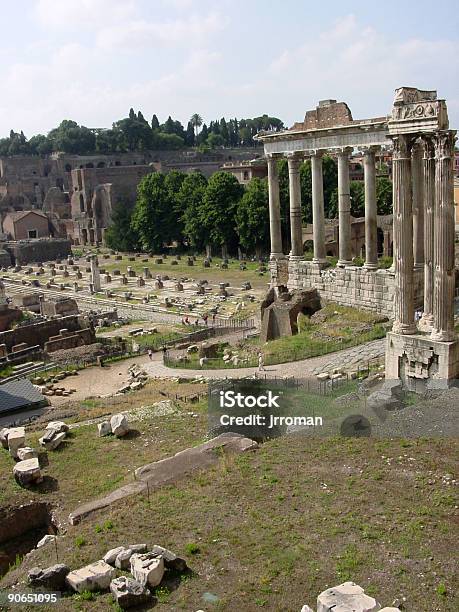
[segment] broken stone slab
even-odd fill
[[[56,591],[60,591],[65,589],[66,579],[67,575],[70,573],[70,569],[67,565],[61,564],[56,564],[45,569],[37,567],[32,568],[28,573],[28,582],[34,587],[38,587]]]
[[[29,460],[20,461],[15,465],[13,469],[13,473],[16,479],[21,485],[37,484],[43,481],[40,469],[38,458],[28,459]]]
[[[166,568],[180,572],[185,572],[188,568],[186,561],[182,558],[178,557],[175,553],[163,547],[158,545],[154,545],[151,551],[152,554],[158,555],[162,556],[164,560],[164,564]]]
[[[123,414],[117,414],[112,416],[110,422],[112,433],[117,437],[122,437],[127,434],[130,430],[128,422],[126,416]]]
[[[136,470],[136,480],[125,485],[100,498],[83,504],[70,513],[69,520],[72,525],[79,523],[82,519],[102,509],[124,500],[131,495],[145,494],[147,490],[147,483],[150,492],[164,486],[190,476],[194,472],[211,467],[221,461],[221,454],[237,454],[258,449],[258,443],[237,433],[224,433],[200,445],[186,449],[172,456],[154,463],[148,464]],[[203,377],[197,377],[193,380],[204,383],[208,380]]]
[[[10,428],[8,434],[8,447],[10,454],[13,458],[17,458],[17,453],[18,449],[25,446],[25,427],[17,427],[15,428]]]
[[[121,576],[111,581],[110,586],[110,591],[116,603],[121,609],[126,609],[144,604],[149,600],[151,595],[149,590],[144,586],[132,578],[125,576]]]
[[[56,540],[56,536],[55,535],[47,534],[35,545],[37,549],[47,545],[54,542]]]
[[[145,587],[148,586],[155,587],[159,585],[163,577],[165,569],[164,560],[162,556],[158,556],[151,553],[141,554],[132,554],[130,562],[131,568],[131,572],[135,580]]]
[[[58,433],[52,429],[47,431],[43,437],[39,439],[39,444],[49,451],[54,450],[59,447],[64,440],[66,436],[66,432]]]
[[[66,583],[75,591],[80,593],[84,591],[101,591],[109,589],[112,579],[115,578],[116,570],[104,561],[100,560],[69,573],[66,578]]]
[[[46,429],[47,430],[53,430],[57,432],[58,433],[65,433],[69,430],[69,426],[62,421],[52,421],[47,424]]]
[[[320,594],[317,599],[317,612],[379,612],[381,606],[377,603],[375,599],[365,594],[363,588],[353,582],[345,582],[338,586],[327,589]]]
[[[123,546],[120,546],[113,549],[111,549],[104,555],[103,560],[106,563],[112,566],[114,566],[117,556],[127,548]]]
[[[312,608],[311,609],[308,605],[304,605],[301,609],[301,612],[314,612]]]
[[[30,459],[38,458],[38,455],[36,450],[30,447],[23,447],[18,449],[17,453],[17,457],[20,461],[24,461]]]
[[[130,560],[134,553],[138,555],[131,548],[126,548],[120,551],[115,560],[115,567],[122,570],[128,570],[130,567]]]
[[[103,437],[111,434],[112,432],[111,425],[109,421],[104,421],[102,422],[97,424],[98,432],[99,437]]]

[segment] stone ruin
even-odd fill
[[[298,332],[298,317],[300,314],[311,315],[321,308],[320,298],[316,289],[300,290],[289,291],[285,286],[278,288],[278,292],[272,287],[261,304],[261,329],[260,338],[261,342],[266,342],[273,339],[288,336],[292,336]]]
[[[290,291],[316,288],[321,298],[332,300],[342,305],[373,310],[394,319],[393,331],[387,336],[386,375],[387,379],[401,379],[409,389],[422,390],[427,387],[449,385],[459,377],[459,341],[454,329],[454,293],[455,287],[453,170],[455,131],[449,129],[446,101],[437,98],[437,91],[422,91],[415,88],[397,88],[391,115],[363,120],[354,120],[347,106],[334,100],[323,101],[316,112],[307,113],[304,122],[282,132],[261,133],[258,138],[263,144],[268,163],[268,180],[271,252],[269,265],[272,287],[278,296],[286,285]],[[393,151],[393,245],[394,263],[391,269],[378,269],[376,184],[376,152],[388,149]],[[365,208],[365,264],[360,268],[353,264],[351,254],[351,230],[349,160],[354,149],[361,150],[364,160]],[[327,151],[338,158],[338,262],[336,268],[330,269],[326,255],[323,179],[323,156]],[[304,260],[299,166],[306,157],[310,158],[312,178],[313,260]],[[289,181],[290,253],[284,256],[281,227],[278,159],[288,160]],[[423,309],[422,321],[415,321],[415,308]]]

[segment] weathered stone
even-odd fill
[[[22,485],[28,485],[34,483],[39,483],[43,480],[40,469],[38,458],[28,459],[29,460],[20,461],[15,465],[13,469],[13,473],[18,482]]]
[[[116,574],[116,570],[109,565],[105,561],[101,560],[69,573],[66,578],[66,583],[75,591],[80,593],[84,591],[103,591],[108,589],[112,580]]]
[[[164,560],[164,564],[166,568],[180,572],[185,572],[188,568],[186,561],[182,558],[178,557],[176,554],[169,550],[158,545],[154,545],[150,553],[157,555],[161,555]]]
[[[102,422],[97,424],[98,432],[99,437],[101,437],[109,435],[112,433],[111,424],[109,421],[104,421]]]
[[[8,447],[10,454],[13,458],[17,458],[17,453],[18,449],[25,446],[25,427],[16,427],[14,428],[10,428],[8,434]]]
[[[117,437],[121,437],[127,434],[130,430],[128,422],[126,416],[122,414],[117,414],[112,416],[110,422],[112,433]]]
[[[49,430],[53,430],[57,432],[58,433],[66,432],[69,430],[69,426],[62,421],[52,421],[47,424],[46,429]]]
[[[363,588],[352,582],[344,582],[346,583],[327,589],[318,596],[317,601],[317,612],[376,612],[380,610],[380,606],[375,599],[365,594]]]
[[[3,448],[8,449],[8,437],[10,429],[11,428],[2,428],[0,431],[0,443]]]
[[[316,289],[289,291],[285,288],[277,296],[275,291],[272,287],[269,291],[261,305],[262,326],[261,328],[260,339],[262,343],[274,339],[285,336],[290,336],[298,333],[298,325],[297,321],[299,313],[311,315],[321,308],[320,299]]]
[[[35,545],[37,549],[47,545],[54,542],[56,540],[56,536],[55,535],[47,534]]]
[[[38,567],[32,568],[28,573],[28,580],[32,587],[39,587],[55,591],[60,591],[65,589],[66,582],[66,578],[70,571],[69,567],[63,564],[56,564],[45,569],[42,569]]]
[[[115,564],[115,561],[118,555],[126,549],[124,546],[120,546],[113,549],[111,549],[104,555],[103,560],[106,563],[112,566],[116,565]]]
[[[132,578],[124,576],[121,576],[111,581],[110,586],[110,590],[115,601],[122,609],[126,609],[144,604],[150,599],[151,595],[148,589]]]
[[[120,551],[115,560],[115,567],[122,570],[126,570],[130,568],[130,560],[133,554],[135,554],[133,550],[128,548],[126,548]]]
[[[38,456],[37,451],[30,447],[22,447],[18,449],[17,453],[17,457],[20,461],[24,461],[30,459],[38,458]]]
[[[54,450],[64,441],[67,433],[63,432],[59,433],[52,429],[47,431],[43,437],[39,439],[39,444],[49,451]]]
[[[130,562],[131,566],[131,572],[135,580],[143,586],[155,587],[159,585],[163,577],[165,568],[164,564],[164,560],[162,556],[158,556],[150,553],[144,554],[134,554],[131,558]]]

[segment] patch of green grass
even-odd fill
[[[171,593],[170,591],[166,586],[162,586],[155,589],[155,595],[158,601],[158,603],[167,603],[170,597]]]
[[[81,548],[82,547],[86,544],[86,539],[82,536],[80,535],[75,538],[75,545],[77,548]]]
[[[186,544],[185,549],[186,552],[191,555],[196,555],[200,553],[201,551],[199,546],[195,543],[191,543],[193,542]]]

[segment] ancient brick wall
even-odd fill
[[[322,299],[335,302],[341,305],[377,312],[392,319],[393,315],[395,283],[395,276],[392,271],[384,269],[369,271],[362,267],[350,267],[344,268],[332,267],[321,270],[315,265],[308,261],[290,262],[284,261],[279,265],[275,262],[270,262],[271,279],[272,285],[277,284],[277,277],[285,279],[286,271],[281,268],[288,265],[288,287],[292,289],[304,289],[316,287]],[[422,307],[423,291],[423,270],[415,270],[414,276],[415,290],[415,303],[417,307]]]
[[[39,345],[42,349],[51,336],[59,336],[60,330],[65,329],[73,333],[89,327],[88,319],[83,316],[73,315],[56,319],[45,321],[39,323],[17,327],[16,329],[7,331],[0,333],[0,344],[5,344],[9,353],[13,346],[24,343],[30,346]]]
[[[15,242],[5,242],[5,250],[9,252],[16,264],[24,264],[34,262],[43,262],[67,258],[71,253],[71,244],[69,240],[57,238],[51,239],[43,239]]]

